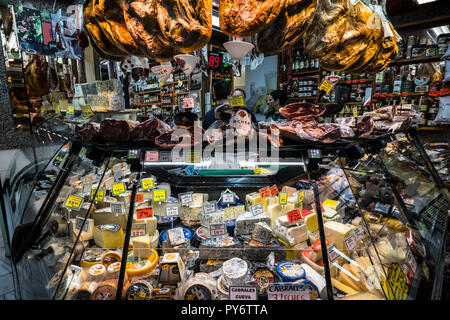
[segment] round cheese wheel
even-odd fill
[[[90,300],[92,295],[98,286],[98,283],[96,282],[91,281],[87,281],[82,283],[74,299],[77,300]]]
[[[100,282],[104,280],[106,276],[106,267],[102,264],[97,264],[89,268],[89,272],[88,279],[86,280]]]
[[[80,263],[80,267],[88,269],[94,265],[97,264],[101,263],[101,259],[103,251],[104,250],[98,249],[86,249],[83,255],[82,259]]]
[[[153,288],[152,284],[150,282],[143,280],[138,280],[131,282],[127,289],[126,288],[125,297],[124,295],[125,300],[149,300],[151,299],[151,295]]]
[[[105,279],[105,280],[114,279],[119,279],[121,264],[121,262],[115,262],[107,267],[107,273]],[[124,282],[126,283],[128,280],[127,274],[125,272],[124,277]]]
[[[159,256],[157,252],[152,248],[150,254],[147,259],[140,259],[137,261],[135,261],[132,250],[128,256],[126,268],[126,272],[129,278],[141,277],[150,273],[154,270],[157,265]]]
[[[206,273],[196,273],[187,280],[184,285],[183,295],[185,300],[213,300],[217,295],[216,282],[213,277]]]
[[[106,251],[101,257],[101,263],[106,266],[104,267],[108,267],[112,264],[117,262],[121,262],[122,258],[121,254],[115,251]]]
[[[229,290],[229,288],[227,284],[226,285],[226,280],[225,280],[223,275],[222,275],[218,278],[217,283],[217,288],[221,294],[228,296]]]
[[[248,274],[248,267],[247,263],[243,260],[239,258],[234,258],[224,262],[222,269],[224,277],[228,285],[238,285],[246,283],[246,278]]]
[[[95,290],[91,297],[91,300],[115,300],[116,298],[118,285],[118,281],[116,280],[108,280],[99,284],[97,288]]]
[[[293,282],[294,281],[299,280],[305,277],[305,273],[304,269],[300,266],[300,264],[290,261],[286,261],[278,263],[276,270],[279,275],[283,281],[289,282]]]
[[[259,290],[260,294],[264,293],[267,287],[271,286],[275,281],[275,276],[273,272],[270,269],[266,268],[259,268],[253,273],[251,282],[259,288]]]

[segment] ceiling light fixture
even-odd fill
[[[415,2],[419,5],[425,4],[428,3],[435,2],[438,0],[415,0]]]

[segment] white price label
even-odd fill
[[[230,286],[229,289],[229,300],[257,300],[257,287],[255,286]]]
[[[217,237],[222,236],[227,234],[227,231],[226,224],[222,223],[224,224],[211,224],[209,227],[209,233],[210,237]]]
[[[360,226],[359,226],[354,229],[354,233],[357,240],[360,240],[364,238],[364,232],[362,227]]]
[[[179,208],[176,206],[172,207],[166,207],[166,216],[169,217],[178,217],[179,215]]]
[[[82,193],[85,193],[90,194],[91,192],[91,185],[89,184],[83,184],[82,191]]]
[[[210,214],[216,212],[216,203],[214,202],[208,202],[203,205],[203,212],[206,214]]]
[[[83,230],[81,231],[88,232],[89,223],[86,221],[87,222],[83,225],[83,223],[85,219],[80,217],[77,217],[76,220],[76,224],[75,229],[77,230],[81,230],[82,225],[83,227]]]
[[[410,249],[408,249],[408,251],[406,255],[406,259],[411,268],[412,272],[415,273],[417,269],[417,264],[415,259]]]
[[[120,202],[116,203],[110,203],[111,211],[112,213],[119,214],[123,213],[123,204]]]
[[[348,250],[352,250],[357,247],[357,242],[355,238],[355,236],[351,236],[344,239],[344,243]]]
[[[146,235],[146,224],[144,223],[142,224],[132,224],[131,232],[131,236],[133,237],[144,236]]]
[[[233,194],[227,193],[223,195],[222,199],[223,203],[233,203],[234,201],[234,199]]]
[[[292,283],[290,284],[275,284],[271,285],[266,289],[268,298],[268,300],[314,300],[318,298],[319,294],[316,287],[310,283]]]
[[[180,203],[183,205],[190,204],[188,203],[193,202],[193,194],[191,193],[183,193],[185,194],[180,194],[179,197]]]
[[[330,263],[336,260],[339,256],[339,255],[335,249],[336,249],[336,245],[334,244],[333,244],[329,246],[327,250],[328,254],[329,261]]]
[[[250,207],[250,210],[253,216],[256,216],[263,213],[264,211],[264,209],[262,203],[258,203],[255,205]]]

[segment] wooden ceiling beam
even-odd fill
[[[441,2],[429,5],[421,7],[417,10],[411,11],[396,15],[393,15],[389,17],[392,23],[398,32],[412,32],[434,27],[450,24],[450,2]]]

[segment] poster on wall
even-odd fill
[[[83,50],[79,47],[77,38],[76,19],[62,16],[58,14],[52,14],[29,8],[18,6],[15,11],[16,24],[19,43],[19,48],[29,54],[36,54],[56,57],[61,58],[67,58],[79,60],[84,58]]]

